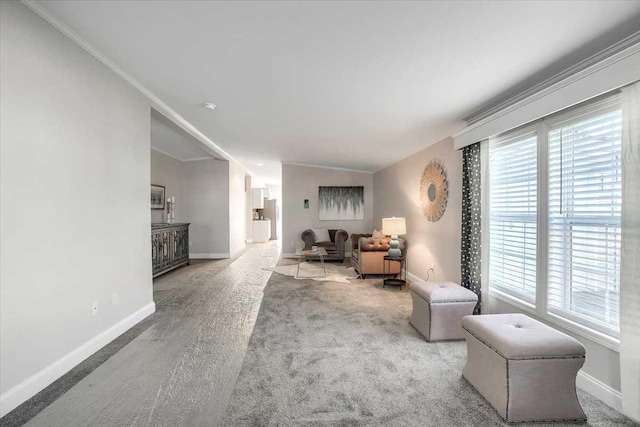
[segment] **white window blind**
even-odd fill
[[[549,164],[548,261],[547,302],[548,311],[613,336],[619,335],[619,298],[621,242],[621,106],[615,97],[598,108],[591,106],[586,114],[574,114],[574,118],[552,125],[549,135]]]
[[[537,140],[535,132],[522,135],[505,139],[497,138],[489,141],[489,267],[488,279],[490,287],[507,293],[534,304],[536,296],[536,262],[537,206]]]

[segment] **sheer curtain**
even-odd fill
[[[623,89],[622,94],[623,123],[622,130],[622,246],[620,289],[621,312],[620,321],[621,336],[620,341],[621,387],[623,414],[640,422],[640,81]]]

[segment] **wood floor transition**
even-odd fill
[[[262,300],[262,292],[271,273],[262,268],[275,266],[280,255],[275,242],[251,245],[237,258],[229,260],[198,262],[157,278],[154,283],[154,299],[158,307],[151,326],[123,347],[28,422],[27,426],[211,426],[218,424],[231,397]]]

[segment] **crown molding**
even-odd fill
[[[455,138],[484,125],[496,119],[561,89],[575,83],[620,61],[633,55],[640,53],[640,31],[624,40],[573,66],[542,83],[503,103],[487,111],[483,118],[470,124],[452,136]]]
[[[190,162],[206,160],[216,160],[220,161],[222,159],[217,159],[213,157],[199,157],[195,158],[192,158],[184,160],[182,161],[185,162]]]
[[[520,93],[491,107],[482,109],[468,115],[462,119],[465,122],[470,126],[503,110],[516,103],[525,99],[575,75],[580,72],[600,63],[620,52],[640,43],[640,31],[624,39],[619,41],[589,57],[531,87]]]
[[[150,146],[151,150],[155,151],[169,157],[179,161],[182,162],[184,162],[184,160],[175,156],[176,155],[171,154],[168,152],[164,150],[157,148],[153,146]]]
[[[253,176],[257,175],[210,139],[147,88],[73,30],[56,17],[36,0],[21,0],[19,1],[75,43],[132,86],[147,98],[148,98],[155,110],[162,114],[196,139],[207,148],[227,160],[235,162],[239,165],[248,173]]]

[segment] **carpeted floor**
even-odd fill
[[[407,321],[412,306],[407,288],[400,290],[381,287],[380,279],[352,280],[350,284],[301,280],[273,273],[264,292],[264,299],[237,384],[224,418],[223,426],[325,426],[332,425],[427,426],[482,426],[505,425],[493,409],[460,375],[467,355],[464,342],[427,343]],[[589,419],[588,426],[631,426],[635,424],[588,394],[579,391],[580,401]]]

